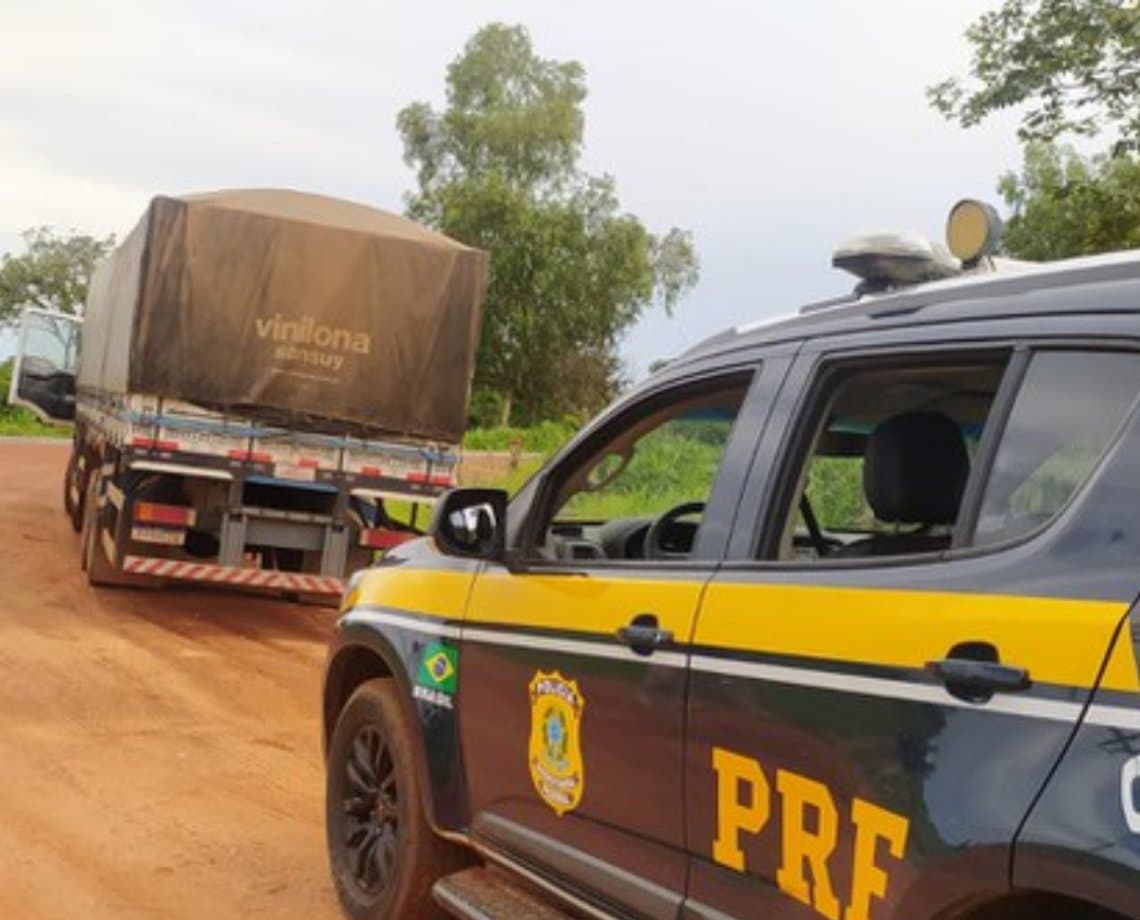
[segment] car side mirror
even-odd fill
[[[446,492],[438,502],[428,532],[438,548],[446,555],[501,561],[505,556],[505,545],[507,494],[503,489],[460,488]]]

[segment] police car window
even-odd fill
[[[1125,353],[1065,352],[1040,352],[1033,357],[1008,419],[985,490],[972,542],[982,545],[1015,538],[1037,529],[1057,513],[1090,474],[1140,391],[1140,354]]]
[[[747,387],[738,383],[730,387],[680,398],[650,414],[631,420],[587,457],[556,475],[560,481],[553,504],[553,516],[541,530],[539,553],[549,559],[667,560],[688,558]]]
[[[786,561],[811,562],[939,552],[948,549],[973,459],[1005,369],[1005,357],[953,366],[941,365],[858,371],[844,377],[827,393],[812,447],[800,466],[777,557]]]

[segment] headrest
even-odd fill
[[[878,425],[869,436],[864,457],[863,482],[866,496],[878,520],[889,523],[937,525],[952,524],[956,517],[969,472],[969,459],[959,426],[943,413],[928,411],[916,411],[895,415]]]

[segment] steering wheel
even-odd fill
[[[703,512],[706,502],[694,501],[680,504],[669,509],[655,519],[650,526],[645,538],[644,553],[646,558],[662,560],[688,558],[688,554],[668,551],[661,547],[660,540],[669,527],[683,517]]]

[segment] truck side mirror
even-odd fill
[[[461,488],[446,492],[438,502],[428,533],[441,551],[447,555],[501,561],[505,556],[505,544],[507,492],[497,489]]]

